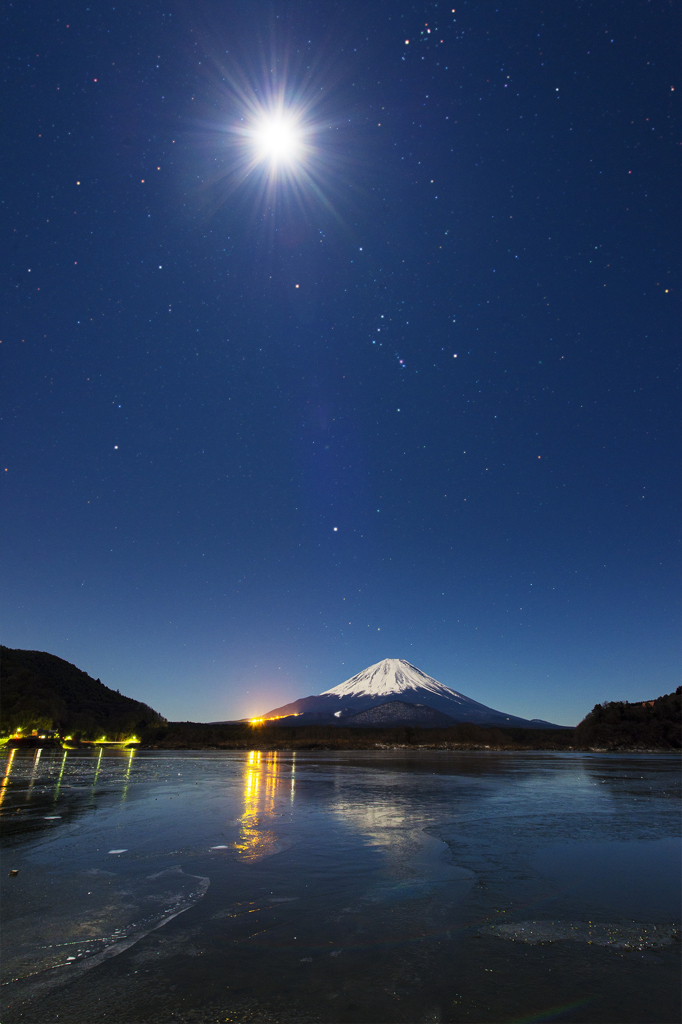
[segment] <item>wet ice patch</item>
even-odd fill
[[[492,936],[533,945],[537,944],[564,941],[580,942],[614,949],[639,950],[670,945],[679,937],[679,927],[673,924],[643,924],[634,922],[629,925],[576,921],[557,921],[545,920],[496,923],[483,926],[479,930],[479,934]]]
[[[532,866],[553,883],[562,892],[562,904],[554,911],[563,919],[583,920],[595,917],[602,920],[641,921],[663,921],[676,919],[676,911],[682,904],[682,842],[679,837],[670,836],[643,841],[624,841],[553,843],[541,848],[532,855]]]
[[[450,900],[462,899],[470,891],[475,879],[474,872],[453,864],[451,853],[447,845],[441,840],[420,829],[392,829],[375,829],[372,835],[373,844],[383,851],[390,880],[377,888],[369,898],[373,902],[400,902],[424,899],[446,889]]]

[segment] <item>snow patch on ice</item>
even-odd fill
[[[545,920],[496,923],[479,928],[480,933],[532,945],[560,941],[582,942],[597,946],[628,950],[639,950],[670,945],[679,937],[679,928],[673,924],[664,925],[633,923],[628,925],[578,921],[557,921]]]

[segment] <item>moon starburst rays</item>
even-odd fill
[[[322,205],[331,213],[329,190],[341,166],[336,146],[330,144],[330,133],[337,128],[336,119],[323,110],[313,88],[283,86],[267,89],[233,78],[223,96],[226,119],[219,123],[214,117],[203,125],[203,137],[198,137],[200,148],[214,152],[204,164],[201,183],[204,201],[212,195],[209,205],[215,210],[241,192],[240,203],[250,204],[254,217],[259,218],[279,207],[297,207],[300,211]]]

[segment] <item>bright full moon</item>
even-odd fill
[[[301,136],[293,121],[282,118],[273,118],[262,121],[253,132],[258,157],[262,160],[269,159],[274,163],[291,163],[301,151]]]
[[[269,95],[258,96],[255,89],[251,91],[235,87],[234,91],[239,102],[233,120],[222,127],[225,159],[219,179],[224,183],[225,197],[251,178],[252,195],[256,202],[269,204],[291,200],[295,194],[299,202],[306,195],[319,201],[330,172],[329,152],[315,142],[325,122],[312,119],[311,114],[315,109],[312,99],[306,100],[305,95],[290,103],[286,98],[284,84],[280,90],[272,90]]]

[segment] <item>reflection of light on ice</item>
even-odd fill
[[[264,757],[261,751],[250,751],[245,764],[243,799],[244,809],[240,819],[240,834],[235,846],[237,851],[246,859],[252,860],[273,853],[278,849],[277,838],[273,832],[263,828],[263,820],[274,815],[275,800],[278,786],[284,781],[280,776],[280,765],[277,751],[270,752]],[[291,797],[293,801],[293,778]]]
[[[121,802],[124,802],[127,798],[130,779],[130,773],[132,765],[132,761],[135,751],[132,747],[129,754],[128,761],[124,775],[124,783],[121,796]],[[99,760],[98,762],[98,770],[99,768]]]
[[[399,793],[387,787],[378,792],[365,791],[363,799],[339,799],[329,807],[342,821],[349,824],[363,835],[366,845],[375,847],[381,851],[388,872],[399,886],[412,886],[448,884],[450,893],[464,894],[474,882],[473,871],[453,864],[449,848],[443,840],[429,834],[425,829],[431,822],[421,807],[408,800],[401,800]]]
[[[1,805],[5,797],[14,758],[16,754],[16,748],[13,748],[10,752],[7,764],[5,770],[5,774],[1,783],[0,784],[0,805]]]
[[[65,750],[63,755],[58,778],[54,794],[53,802],[56,803],[61,785],[65,766],[67,757],[67,751]]]
[[[26,802],[30,801],[31,791],[34,785],[38,766],[42,752],[42,748],[38,748],[35,753],[30,777],[28,787],[28,792]]]
[[[100,747],[93,780],[92,787],[92,793],[94,796],[94,791],[98,778],[102,756],[102,747]]]

